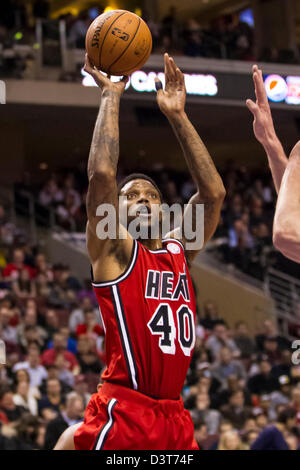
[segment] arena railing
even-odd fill
[[[274,299],[275,305],[275,313],[281,330],[283,334],[291,339],[298,339],[291,332],[291,325],[298,323],[300,327],[300,317],[297,313],[297,308],[300,312],[300,281],[297,279],[273,268],[268,268],[265,279],[265,291]]]
[[[33,194],[28,191],[15,189],[13,192],[13,204],[15,212],[19,216],[27,218],[29,222],[30,228],[31,239],[36,242],[37,240],[37,236],[38,228],[41,227],[57,232],[65,231],[59,224],[55,209],[54,207],[41,205]],[[75,232],[76,228],[76,225],[72,217],[69,220],[71,233]]]

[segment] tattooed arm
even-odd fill
[[[184,80],[184,76],[175,63],[166,53],[165,58],[165,68],[166,84],[165,91],[159,90],[157,94],[157,100],[161,111],[165,114],[169,121],[181,146],[189,169],[197,188],[197,192],[190,200],[183,218],[188,219],[192,222],[189,228],[195,231],[196,225],[196,204],[204,204],[204,245],[213,236],[219,221],[220,213],[225,195],[225,190],[223,183],[209,154],[204,144],[193,126],[184,111],[186,96],[186,92]],[[187,248],[186,253],[189,261],[191,262],[202,247],[192,249],[188,249],[188,243],[192,243],[195,240],[185,238],[184,233],[182,238]],[[175,229],[169,236],[177,238],[178,229]]]
[[[93,66],[86,55],[85,71],[92,76],[101,90],[101,103],[93,134],[88,163],[88,174],[89,184],[86,204],[88,220],[87,227],[87,245],[95,280],[100,282],[114,279],[124,271],[129,261],[132,248],[132,239],[127,237],[121,240],[118,239],[118,194],[116,178],[117,167],[119,156],[119,112],[120,100],[125,88],[127,77],[117,83],[113,83]],[[97,216],[97,208],[102,204],[109,204],[115,209],[116,219],[116,239],[107,238],[103,240],[97,236],[97,225],[107,213]]]

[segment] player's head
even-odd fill
[[[138,217],[141,226],[149,227],[158,221],[160,225],[161,219],[161,213],[162,195],[157,185],[152,178],[140,173],[136,173],[128,176],[119,184],[118,188],[119,196],[124,196],[124,200],[121,201],[120,208],[124,208],[126,210],[128,223],[127,228],[131,221],[132,221]]]

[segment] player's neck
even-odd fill
[[[162,240],[160,239],[150,239],[142,240],[143,239],[139,240],[147,249],[152,250],[158,250],[162,248]]]

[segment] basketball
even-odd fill
[[[137,15],[128,11],[122,10],[113,10],[98,16],[91,24],[86,35],[86,48],[89,58],[98,69],[110,75],[120,76],[129,75],[143,66],[150,56],[152,49],[152,38],[151,33],[146,23]]]

